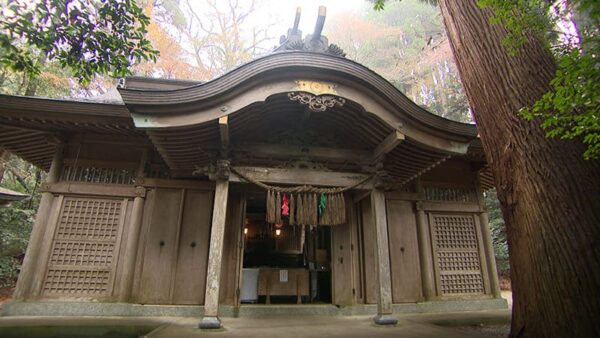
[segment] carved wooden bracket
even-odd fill
[[[196,166],[196,170],[192,171],[192,175],[207,175],[210,180],[229,180],[230,172],[231,174],[230,167],[230,160],[217,160],[214,164],[208,165],[210,166],[200,167]]]
[[[310,110],[314,112],[322,112],[329,108],[336,106],[342,106],[345,104],[346,100],[342,98],[334,96],[328,95],[321,95],[317,96],[309,93],[303,92],[288,92],[288,98],[292,101],[296,101],[303,105],[307,105]]]

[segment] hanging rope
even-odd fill
[[[231,171],[241,178],[262,188],[276,192],[285,193],[319,193],[329,194],[342,193],[355,188],[363,184],[375,176],[371,175],[360,181],[352,185],[344,187],[334,187],[330,188],[316,187],[308,185],[297,186],[293,187],[285,187],[275,186],[269,185],[259,181],[253,179],[237,171],[234,167],[230,167]]]
[[[239,172],[232,167],[231,171],[243,179],[267,190],[266,215],[266,222],[274,224],[282,225],[286,216],[290,225],[331,225],[344,224],[346,221],[346,208],[344,195],[343,193],[360,185],[371,179],[373,175],[369,176],[362,180],[352,185],[345,187],[323,188],[306,185],[291,187],[286,187],[272,186],[253,179]]]

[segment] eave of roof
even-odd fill
[[[71,99],[67,100],[38,97],[16,96],[0,94],[0,110],[5,111],[13,111],[17,110],[21,112],[26,111],[42,111],[46,113],[56,113],[66,115],[79,115],[115,117],[122,117],[129,118],[129,112],[126,106],[122,103],[89,102],[91,101]]]
[[[29,195],[14,191],[6,188],[0,187],[0,201],[17,201],[22,200],[28,197]]]
[[[430,127],[442,132],[458,135],[472,139],[477,136],[476,126],[449,120],[436,115],[414,103],[390,83],[379,75],[359,63],[340,57],[320,53],[302,52],[283,52],[270,54],[247,63],[231,71],[220,77],[205,83],[178,89],[142,89],[120,88],[119,91],[123,100],[132,113],[152,115],[186,114],[214,104],[221,101],[235,90],[266,79],[290,77],[309,73],[324,80],[333,78],[337,81],[345,81],[349,83],[360,84],[385,100],[394,107],[393,113],[404,119],[410,119],[426,127]]]

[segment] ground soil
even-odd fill
[[[479,324],[481,325],[459,326],[453,328],[460,332],[469,334],[475,336],[490,338],[504,338],[509,336],[510,330],[510,324],[501,324],[493,325],[485,324]]]
[[[0,309],[4,303],[11,300],[14,289],[15,288],[9,287],[5,287],[7,288],[0,288]]]

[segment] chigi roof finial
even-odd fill
[[[331,54],[336,56],[345,57],[345,52],[338,46],[334,44],[329,44],[327,37],[326,37],[321,34],[324,26],[326,15],[326,6],[320,6],[313,34],[307,34],[303,40],[302,37],[302,33],[298,28],[301,15],[301,8],[297,7],[294,23],[292,28],[288,29],[287,35],[280,36],[280,46],[274,49],[275,52],[290,51],[304,51]]]

